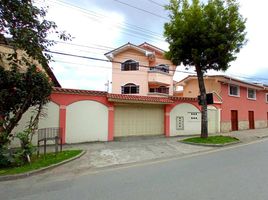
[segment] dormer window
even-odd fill
[[[125,61],[125,62],[121,64],[121,71],[134,71],[139,70],[139,63],[133,60],[129,60]]]
[[[136,85],[132,83],[129,83],[123,86],[121,86],[121,93],[124,94],[138,94],[139,92],[139,86]]]
[[[154,67],[150,67],[150,71],[157,71],[167,73],[169,73],[169,66],[164,64],[160,64]]]

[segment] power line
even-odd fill
[[[104,62],[108,62],[120,64],[123,64],[123,62],[117,61],[112,61],[104,59],[94,57],[84,56],[77,55],[73,54],[66,53],[54,51],[47,51],[54,54],[57,54],[67,56],[76,57],[86,59],[100,61]],[[246,79],[261,80],[268,80],[267,78],[262,78],[258,77],[252,78],[254,77],[247,77],[243,76],[235,75],[237,77]],[[189,72],[175,69],[175,70],[170,69],[169,71],[171,71],[183,73],[187,74],[196,75],[196,73],[194,72]],[[149,68],[153,66],[140,65],[138,66],[145,68]]]
[[[160,34],[144,28],[124,22],[125,23],[116,23],[114,24],[118,26],[117,27],[130,33],[127,34],[129,34],[131,33],[139,36],[153,37],[157,40],[165,41],[163,36]],[[102,21],[101,20],[100,18],[104,19],[102,18],[110,19],[109,17],[98,13],[90,10],[85,9],[69,3],[63,2],[60,0],[53,0],[55,1],[47,0],[50,2],[54,4],[56,3],[62,6],[63,6],[75,9],[84,14],[88,15],[92,16],[90,18],[94,17],[94,20]],[[86,16],[88,17],[90,16]],[[122,30],[121,32],[123,32]],[[125,31],[124,33],[126,33]],[[146,39],[148,39],[147,37]]]
[[[152,15],[158,17],[162,19],[169,20],[169,18],[165,17],[162,16],[157,14],[141,8],[137,7],[127,3],[123,2],[119,0],[113,0],[115,1],[122,4],[138,10]]]
[[[165,6],[153,0],[146,0],[154,4],[159,6],[160,7],[164,8]]]
[[[45,52],[61,55],[75,57],[80,58],[92,60],[106,62],[116,63],[119,64],[123,64],[123,62],[117,61],[112,61],[105,59],[97,58],[95,57],[83,56],[67,53],[60,52],[54,51],[47,51]],[[183,71],[179,70],[174,70],[170,69],[169,71],[179,72],[182,73],[191,74],[195,74],[197,73]],[[138,66],[145,68],[149,68],[153,66],[140,65]]]

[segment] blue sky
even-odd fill
[[[65,30],[74,37],[73,41],[67,43],[73,44],[59,43],[50,50],[105,59],[104,53],[109,51],[128,42],[136,44],[147,42],[166,50],[168,49],[168,44],[164,42],[163,33],[163,25],[168,19],[168,14],[161,5],[167,4],[168,0],[37,0],[38,4],[49,6],[47,18],[56,22],[60,30]],[[264,82],[268,83],[268,65],[265,59],[267,56],[268,36],[268,28],[267,24],[268,14],[266,10],[268,6],[268,1],[262,0],[240,0],[241,10],[242,15],[247,19],[247,35],[248,43],[238,55],[237,60],[231,64],[230,69],[225,73],[238,78],[245,78],[249,81],[258,82]],[[88,60],[84,59],[57,55],[53,55],[55,62],[50,63],[57,78],[63,87],[70,88],[88,89],[97,90],[106,90],[105,82],[111,81],[111,64],[105,62]],[[184,78],[187,74],[176,73],[173,79],[178,80]],[[177,70],[184,70],[183,66],[179,66]],[[140,8],[146,11],[139,10],[132,7]],[[216,74],[213,71],[209,74]],[[125,2],[130,5],[124,5]]]

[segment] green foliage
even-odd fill
[[[3,167],[7,167],[11,165],[13,157],[12,156],[9,152],[7,148],[7,146],[0,146],[0,168]]]
[[[78,155],[83,151],[79,150],[67,150],[57,153],[59,154],[49,153],[45,155],[46,156],[42,155],[39,157],[38,158],[35,154],[32,158],[32,160],[31,164],[25,164],[21,166],[17,167],[11,167],[7,168],[3,167],[0,166],[0,175],[16,174],[23,173],[49,166],[63,161],[69,159]]]
[[[170,4],[166,6],[166,9],[170,11],[170,22],[164,24],[164,34],[169,45],[169,50],[166,54],[167,58],[177,65],[183,64],[186,68],[194,66],[197,74],[199,87],[202,110],[201,133],[201,137],[208,138],[207,109],[206,91],[203,77],[204,73],[211,69],[218,71],[221,70],[226,71],[230,65],[230,62],[236,60],[236,54],[238,53],[245,43],[245,24],[246,20],[239,14],[239,6],[236,0],[208,0],[206,4],[202,3],[198,0],[193,0],[190,5],[187,0],[170,0]]]
[[[37,70],[38,69],[34,66],[29,67],[26,72],[22,73],[16,68],[10,70],[6,70],[0,67],[0,89],[1,87],[0,96],[0,109],[1,111],[3,128],[8,135],[16,125],[20,119],[23,113],[27,111],[30,107],[39,105],[43,105],[47,103],[52,90],[52,84],[46,74]]]
[[[209,69],[220,70],[226,70],[229,66],[229,62],[236,60],[236,55],[245,43],[245,20],[239,13],[239,6],[236,0],[208,0],[207,4],[201,3],[197,0],[193,0],[191,5],[187,0],[171,0],[166,9],[170,11],[170,21],[164,25],[165,30],[164,34],[168,43],[170,44],[169,51],[166,55],[174,63],[178,65],[182,64],[187,67],[192,66],[200,66],[202,71],[205,72]]]
[[[228,136],[224,136],[220,135],[221,136],[211,136],[207,138],[202,138],[196,137],[184,139],[183,141],[188,142],[194,143],[213,144],[225,144],[240,141],[236,138]]]
[[[1,0],[0,9],[0,40],[6,36],[11,37],[4,42],[12,49],[11,53],[1,53],[0,56],[0,142],[0,158],[4,157],[8,145],[13,136],[11,132],[18,123],[24,113],[31,107],[38,107],[40,111],[43,105],[48,102],[52,89],[52,84],[46,74],[40,71],[40,64],[47,72],[48,68],[47,62],[51,60],[51,56],[45,53],[50,46],[54,45],[55,41],[47,39],[49,35],[57,35],[60,39],[67,40],[71,37],[64,32],[59,32],[55,23],[45,19],[46,13],[46,8],[39,8],[33,4],[33,0]],[[31,153],[31,144],[26,140],[22,134],[18,134],[21,140],[23,145],[22,149],[18,152],[12,155],[15,160]],[[37,112],[33,126],[29,127],[32,131],[37,125],[40,112]]]
[[[32,155],[36,150],[36,148],[32,145],[31,138],[33,137],[31,137],[33,133],[32,132],[30,129],[27,129],[22,132],[17,133],[16,136],[20,141],[21,147],[17,154],[18,161],[21,161],[21,164],[26,164],[24,163],[30,162],[30,159]]]

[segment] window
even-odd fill
[[[136,85],[132,83],[129,83],[121,87],[121,93],[124,94],[138,94],[139,92],[139,86]]]
[[[256,90],[248,88],[247,90],[247,94],[249,100],[250,99],[256,100]]]
[[[169,73],[169,66],[164,64],[159,64],[161,65],[158,65],[154,67],[150,67],[150,71],[158,71],[166,73]]]
[[[229,85],[229,95],[232,96],[240,96],[239,86],[233,85]]]
[[[164,86],[160,86],[159,88],[149,88],[149,92],[152,93],[156,93],[169,94],[169,88]]]
[[[129,60],[125,61],[125,62],[121,64],[121,71],[132,71],[139,70],[139,63],[133,60]]]
[[[266,96],[266,103],[268,103],[268,94],[267,92],[265,98]],[[268,116],[268,115],[267,114],[267,116]]]

